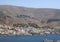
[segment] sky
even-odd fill
[[[0,5],[8,5],[21,6],[27,7],[38,8],[55,8],[60,9],[60,0],[0,0]]]

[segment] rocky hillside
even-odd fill
[[[33,23],[39,25],[40,27],[48,24],[49,25],[53,25],[54,27],[57,26],[59,27],[60,25],[60,9],[56,9],[46,8],[33,8],[21,7],[17,6],[5,5],[0,5],[0,23],[3,24],[10,24],[8,25],[14,24],[18,24],[19,22],[19,24],[23,23],[24,24]]]

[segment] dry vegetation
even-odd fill
[[[42,9],[38,8],[37,9],[35,8],[30,8],[22,7],[14,6],[4,5],[0,5],[0,24],[6,24],[12,26],[14,25],[12,24],[19,24],[23,25],[21,24],[25,25],[23,24],[29,25],[29,23],[34,26],[34,25],[38,27],[47,27],[60,28],[60,9],[55,9],[41,8]],[[49,19],[50,21],[51,22],[48,21]],[[55,19],[55,20],[54,21],[54,19]],[[57,21],[57,19],[58,19],[58,20]]]

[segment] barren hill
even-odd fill
[[[48,24],[54,25],[52,24],[56,25],[56,24],[60,26],[60,9],[56,9],[46,8],[30,8],[17,6],[5,5],[0,5],[0,23],[9,24],[22,23],[26,23],[26,24],[31,22],[32,23],[37,23],[39,25],[41,23],[45,24],[43,23]]]

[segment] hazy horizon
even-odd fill
[[[20,6],[33,8],[49,8],[60,9],[60,5],[58,4],[60,4],[60,0],[0,0],[0,5],[9,5]]]

